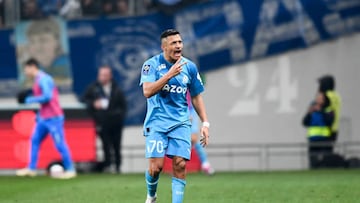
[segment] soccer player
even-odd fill
[[[24,101],[25,104],[40,103],[40,108],[37,114],[36,125],[33,133],[31,139],[30,162],[27,168],[16,171],[16,175],[21,176],[36,176],[36,168],[38,160],[38,155],[41,143],[49,133],[53,140],[57,149],[62,156],[65,172],[57,178],[65,179],[74,178],[76,174],[68,147],[65,138],[63,124],[64,126],[64,114],[59,104],[58,95],[58,91],[51,76],[39,69],[39,63],[34,59],[30,59],[25,63],[24,72],[27,77],[34,79],[34,82],[32,90],[32,95],[27,96]]]
[[[202,137],[200,141],[203,147],[209,144],[209,124],[204,103],[201,94],[204,90],[202,82],[196,66],[193,62],[182,56],[183,42],[179,32],[173,29],[170,29],[163,32],[160,37],[162,53],[152,57],[143,64],[141,73],[140,86],[142,86],[144,95],[147,99],[147,112],[144,123],[144,135],[146,138],[146,157],[149,161],[149,167],[146,171],[145,176],[147,187],[147,196],[146,203],[155,203],[157,198],[156,193],[159,176],[164,164],[164,157],[165,155],[172,159],[172,167],[173,171],[172,184],[172,203],[181,203],[183,200],[184,191],[186,183],[185,176],[186,161],[190,160],[191,146],[191,127],[189,111],[186,96],[188,89],[191,96],[192,103],[200,118],[203,123],[201,130]]]

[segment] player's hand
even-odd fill
[[[25,89],[27,90],[23,90],[19,92],[18,91],[17,97],[17,101],[19,104],[23,104],[26,103],[26,98],[33,92],[29,89]]]
[[[206,147],[209,143],[209,128],[204,126],[201,128],[200,135],[200,142],[203,147]]]
[[[182,66],[186,64],[188,62],[181,62],[182,57],[181,56],[169,70],[167,74],[169,74],[170,77],[173,77],[179,74],[180,74],[180,73],[182,70]]]

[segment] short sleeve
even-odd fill
[[[50,95],[52,94],[52,90],[54,87],[54,82],[51,77],[44,77],[46,76],[42,77],[39,81],[39,85],[42,90],[42,93],[45,95]]]
[[[141,76],[139,85],[142,86],[143,83],[146,82],[155,82],[156,80],[156,75],[155,66],[152,62],[148,60],[143,65],[141,69]]]
[[[197,95],[203,92],[204,90],[204,88],[203,83],[197,68],[195,64],[193,63],[189,63],[190,69],[191,80],[190,87],[190,94],[192,97]]]

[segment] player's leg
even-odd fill
[[[156,195],[159,177],[163,167],[164,163],[164,158],[149,158],[149,167],[146,171],[145,174],[145,178],[147,186],[147,198],[146,203],[151,203],[156,202]]]
[[[32,136],[31,141],[30,159],[29,168],[31,170],[35,170],[37,166],[39,152],[41,143],[45,138],[48,133],[48,131],[45,124],[44,125],[44,121],[38,121],[35,127],[35,129]]]
[[[184,192],[186,184],[186,161],[190,160],[191,152],[191,131],[190,126],[186,125],[182,125],[169,132],[168,136],[170,137],[168,147],[166,154],[170,157],[172,157],[173,176],[172,179],[172,203],[183,203]]]
[[[46,121],[47,126],[49,130],[49,134],[50,134],[55,144],[57,150],[58,150],[62,157],[63,162],[65,171],[75,175],[75,170],[71,156],[71,155],[70,151],[66,142],[64,131],[64,119],[62,118],[55,118],[57,119],[53,119]]]
[[[172,184],[172,203],[182,203],[183,201],[184,192],[186,184],[186,179],[185,181],[186,175],[186,159],[182,157],[174,156],[172,160],[173,171]]]
[[[99,133],[100,138],[101,140],[104,157],[103,167],[102,170],[104,171],[109,170],[111,163],[111,153],[110,149],[111,145],[110,135],[110,130],[108,126],[105,126],[103,124]]]
[[[164,133],[154,132],[152,133],[146,137],[146,158],[148,158],[149,163],[149,167],[146,171],[145,174],[145,178],[147,186],[147,198],[146,203],[152,203],[156,202],[156,194],[158,182],[162,168],[163,170],[165,152],[167,148],[168,142],[168,140]]]
[[[116,173],[120,173],[121,161],[122,163],[121,151],[122,133],[122,128],[119,128],[118,126],[114,126],[116,127],[113,127],[112,134],[111,133],[112,144],[114,152],[115,169]]]
[[[38,159],[38,157],[40,146],[43,140],[46,136],[48,132],[46,127],[42,121],[38,121],[35,127],[31,137],[30,144],[30,160],[27,168],[21,169],[17,171],[16,170],[16,175],[19,176],[35,176],[36,174],[35,170],[36,170]]]

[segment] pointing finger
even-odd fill
[[[180,64],[179,65],[180,68],[182,66],[188,63],[186,61],[184,62]]]

